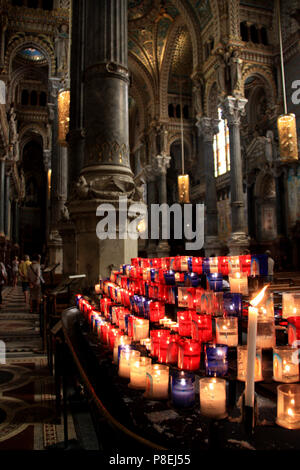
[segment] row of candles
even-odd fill
[[[131,265],[123,265],[124,269],[130,270],[133,269],[133,276],[136,268],[148,268],[169,269],[182,272],[187,271],[195,272],[200,274],[204,273],[208,274],[213,273],[220,273],[227,275],[233,272],[244,272],[250,275],[268,275],[268,258],[266,254],[256,255],[252,255],[229,256],[209,257],[210,258],[200,257],[178,256],[174,257],[150,258],[133,258],[131,261]]]
[[[134,317],[129,311],[128,332],[132,338],[123,334],[102,318],[98,327],[102,342],[110,345],[114,352],[114,361],[119,361],[119,375],[130,379],[129,387],[145,389],[145,397],[152,398],[168,398],[169,368],[166,364],[152,364],[150,357],[140,358],[140,352],[130,347],[131,339],[140,340],[159,362],[175,364],[177,359],[177,368],[182,369],[180,379],[171,377],[171,390],[172,402],[177,406],[190,406],[194,401],[194,380],[183,374],[192,374],[186,371],[198,370],[200,366],[201,341],[211,339],[211,315],[198,315],[194,312],[179,312],[177,323],[164,317],[160,319],[160,323],[165,327],[179,332],[179,324],[183,333],[187,333],[186,328],[190,328],[191,314],[197,315],[200,329],[195,327],[197,323],[192,321],[194,335],[197,339],[182,338],[177,334],[171,335],[169,329],[151,330],[149,339],[149,320]],[[205,367],[206,373],[209,377],[201,378],[199,384],[201,414],[218,419],[226,415],[226,380],[219,378],[226,375],[228,370],[227,352],[229,346],[236,346],[238,341],[237,332],[237,318],[216,318],[217,325],[216,332],[216,341],[222,341],[223,344],[205,343]],[[286,346],[273,348],[273,377],[276,382],[294,382],[299,380],[299,371],[297,349]],[[295,429],[300,425],[300,416],[297,412],[299,405],[300,395],[297,399],[297,387],[291,387],[293,395],[289,402],[285,399],[286,388],[281,385],[278,389],[278,414],[282,417],[277,419],[279,425]],[[246,381],[246,402],[247,392],[249,353],[247,346],[238,346],[237,375],[238,380]],[[262,357],[261,350],[256,343],[253,382],[263,380],[262,373]],[[95,313],[90,316],[93,323],[97,324]],[[252,403],[248,385],[248,402]],[[199,333],[203,335],[199,344]]]

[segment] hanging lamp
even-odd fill
[[[279,137],[279,145],[280,159],[282,163],[288,162],[292,162],[298,160],[298,144],[297,140],[296,119],[294,113],[287,113],[287,103],[286,96],[285,77],[283,51],[282,38],[281,25],[280,4],[280,0],[277,0],[278,29],[279,37],[280,52],[281,72],[283,94],[284,114],[280,115],[277,120],[278,133]]]
[[[184,151],[183,128],[183,118],[182,95],[182,80],[180,83],[180,103],[181,135],[181,156],[182,174],[178,176],[178,185],[179,203],[190,203],[189,194],[189,175],[184,173]]]

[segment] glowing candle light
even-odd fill
[[[256,345],[257,325],[258,309],[257,307],[262,300],[265,292],[268,286],[267,284],[250,303],[251,305],[248,310],[248,317],[247,352],[247,375],[245,389],[245,405],[253,408],[254,404],[255,366],[256,356]]]
[[[221,419],[227,417],[226,408],[226,381],[223,379],[212,377],[214,378],[209,378],[201,378],[199,382],[200,404],[200,410],[201,414],[211,418],[217,419]]]

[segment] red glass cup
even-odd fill
[[[194,371],[200,368],[200,364],[201,346],[199,342],[192,339],[183,339],[179,342],[178,357],[178,368],[183,370]]]
[[[171,335],[169,331],[169,335],[164,334],[158,338],[158,362],[162,363],[166,363],[167,359],[167,354],[168,348],[170,341],[170,337]]]
[[[166,363],[170,364],[177,365],[178,359],[178,353],[180,337],[178,334],[176,334],[170,336],[169,341],[167,352],[167,354]]]
[[[192,311],[188,310],[184,311],[182,311],[177,313],[177,321],[179,326],[178,329],[179,335],[184,336],[191,336],[192,332]]]
[[[157,330],[152,330],[150,331],[151,345],[151,355],[154,357],[158,357],[159,351],[159,341],[161,337],[168,337],[170,334],[170,330],[166,329],[161,329]]]
[[[294,316],[287,318],[288,324],[288,344],[291,346],[299,348],[300,346],[300,317]]]
[[[192,319],[192,339],[195,340],[199,342],[207,342],[212,340],[212,320],[211,315],[203,314],[198,314],[195,312],[193,312]]]

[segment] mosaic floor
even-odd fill
[[[30,313],[26,307],[23,294],[21,289],[18,285],[16,288],[6,288],[3,293],[3,303],[0,312],[0,340],[3,354],[3,345],[5,349],[5,362],[2,354],[0,362],[0,450],[44,450],[51,446],[55,446],[63,441],[63,428],[61,416],[57,415],[55,404],[54,377],[50,375],[47,363],[47,357],[42,351],[42,343],[40,334],[39,315]],[[71,414],[69,420],[69,439],[77,438]]]

